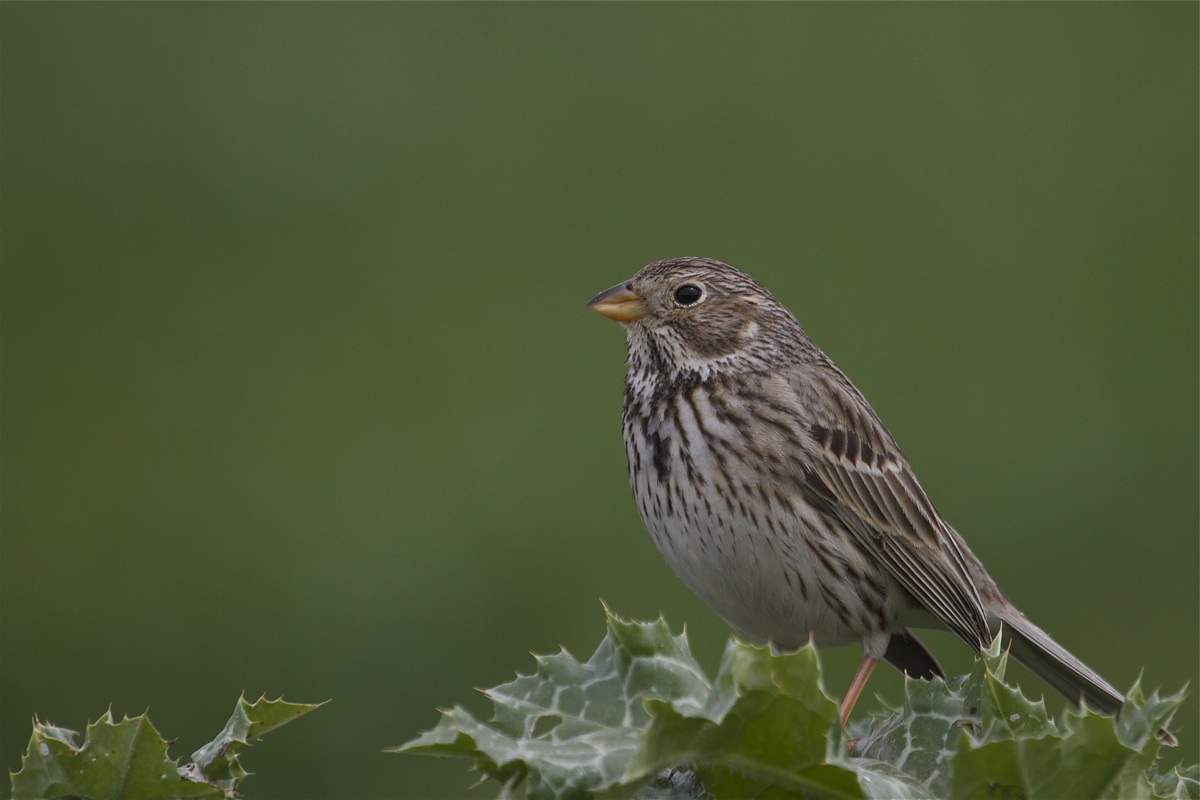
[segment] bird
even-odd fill
[[[709,258],[685,257],[657,261],[591,299],[586,306],[623,326],[628,348],[622,419],[629,478],[641,519],[662,556],[680,579],[735,630],[786,652],[810,642],[819,647],[862,643],[863,657],[837,712],[843,728],[875,667],[884,660],[915,679],[945,678],[938,661],[913,633],[913,628],[948,629],[979,653],[1002,631],[1009,653],[1068,699],[1112,716],[1120,712],[1124,696],[1027,618],[1001,590],[958,532],[939,516],[894,439],[860,391],[806,333],[794,315],[757,281],[733,266]],[[1165,728],[1158,734],[1165,743],[1175,743]]]

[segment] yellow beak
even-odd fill
[[[649,311],[642,298],[630,288],[628,281],[617,285],[597,295],[587,303],[588,307],[613,320],[620,322],[629,322],[641,319],[647,315]]]

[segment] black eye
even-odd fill
[[[686,284],[676,289],[674,295],[675,300],[682,306],[691,306],[698,302],[703,296],[703,290],[695,285]]]

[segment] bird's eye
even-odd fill
[[[689,306],[694,305],[700,301],[704,296],[704,292],[700,287],[690,284],[685,284],[675,290],[674,297],[677,303],[682,306]]]

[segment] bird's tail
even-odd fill
[[[1107,714],[1116,714],[1123,705],[1124,697],[1111,685],[1056,642],[1015,608],[1010,607],[997,610],[993,613],[1004,626],[1006,644],[1014,658],[1040,677],[1069,699],[1077,703],[1085,701],[1089,707]]]
[[[1007,645],[1013,657],[1069,699],[1077,703],[1086,703],[1088,707],[1102,713],[1115,715],[1120,711],[1125,699],[1115,688],[1059,644],[1009,603],[998,609],[989,609],[995,621],[1002,623]],[[1163,728],[1157,735],[1164,743],[1174,745],[1174,737]]]

